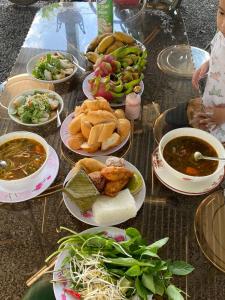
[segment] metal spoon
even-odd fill
[[[7,162],[3,160],[0,160],[0,168],[6,168],[7,164]]]
[[[203,155],[199,152],[195,152],[194,155],[194,159],[197,161],[203,159],[207,160],[220,161],[225,161],[225,158],[211,157],[205,156]]]
[[[82,67],[73,59],[72,58],[72,63],[80,69],[81,71],[86,72],[87,70]]]
[[[57,127],[58,129],[61,125],[61,119],[60,118],[58,108],[56,112],[57,114]]]

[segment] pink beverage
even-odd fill
[[[140,113],[141,109],[141,99],[140,95],[135,93],[131,93],[126,96],[125,105],[125,113],[126,117],[130,120],[134,120],[139,118]]]

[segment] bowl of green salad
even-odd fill
[[[53,91],[45,89],[34,89],[32,90],[28,90],[18,95],[11,100],[8,107],[8,113],[11,119],[17,123],[22,125],[34,127],[47,124],[51,122],[57,118],[57,110],[59,114],[62,112],[64,105],[62,97],[60,95]]]
[[[53,51],[48,51],[35,56],[30,59],[27,65],[27,73],[37,80],[42,82],[53,83],[60,83],[64,82],[72,77],[76,73],[78,61],[73,55],[65,52]]]

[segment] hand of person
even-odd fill
[[[205,130],[213,129],[222,124],[225,123],[225,104],[222,104],[217,106],[211,107],[207,107],[205,108],[205,112],[200,112],[195,114],[193,119],[190,125],[196,128],[199,128]]]
[[[192,83],[193,87],[197,89],[198,91],[199,87],[199,80],[203,78],[206,74],[208,72],[209,66],[209,61],[206,61],[205,63],[201,65],[201,67],[194,72],[192,78]]]

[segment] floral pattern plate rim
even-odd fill
[[[32,199],[33,198],[39,195],[43,192],[52,184],[56,177],[58,173],[59,167],[59,159],[57,154],[55,150],[50,146],[50,154],[45,166],[42,171],[38,174],[32,185],[29,188],[29,190],[21,192],[14,193],[10,193],[0,190],[0,202],[7,203],[16,203],[21,202]]]
[[[203,181],[200,186],[198,182],[191,182],[189,181],[183,182],[174,177],[170,174],[170,176],[168,176],[168,172],[164,169],[163,161],[159,158],[158,153],[158,148],[156,148],[153,153],[152,156],[152,166],[155,174],[159,181],[168,188],[178,193],[179,193],[187,195],[202,195],[208,193],[212,191],[223,181],[224,177],[224,173],[223,169],[221,173],[218,177],[217,180],[210,183],[205,183],[204,185]]]
[[[101,224],[102,225],[96,223],[93,217],[92,211],[88,211],[88,212],[82,214],[79,208],[76,204],[76,203],[70,200],[68,196],[64,193],[63,194],[63,199],[66,206],[70,213],[75,217],[81,221],[87,224],[94,226],[114,226],[122,223],[128,220],[127,218],[126,218],[119,223],[115,222],[116,223],[103,224],[105,225]],[[141,175],[143,185],[141,189],[138,193],[134,195],[134,198],[136,203],[136,207],[137,213],[139,210],[142,206],[144,202],[146,193],[146,188],[144,180],[141,174],[137,168],[133,165],[127,161],[125,159],[125,166],[130,170],[134,172],[139,174],[140,177]],[[101,156],[100,157],[96,157],[94,158],[104,163],[109,156]],[[64,184],[72,177],[73,171],[72,169],[68,174],[64,182]]]

